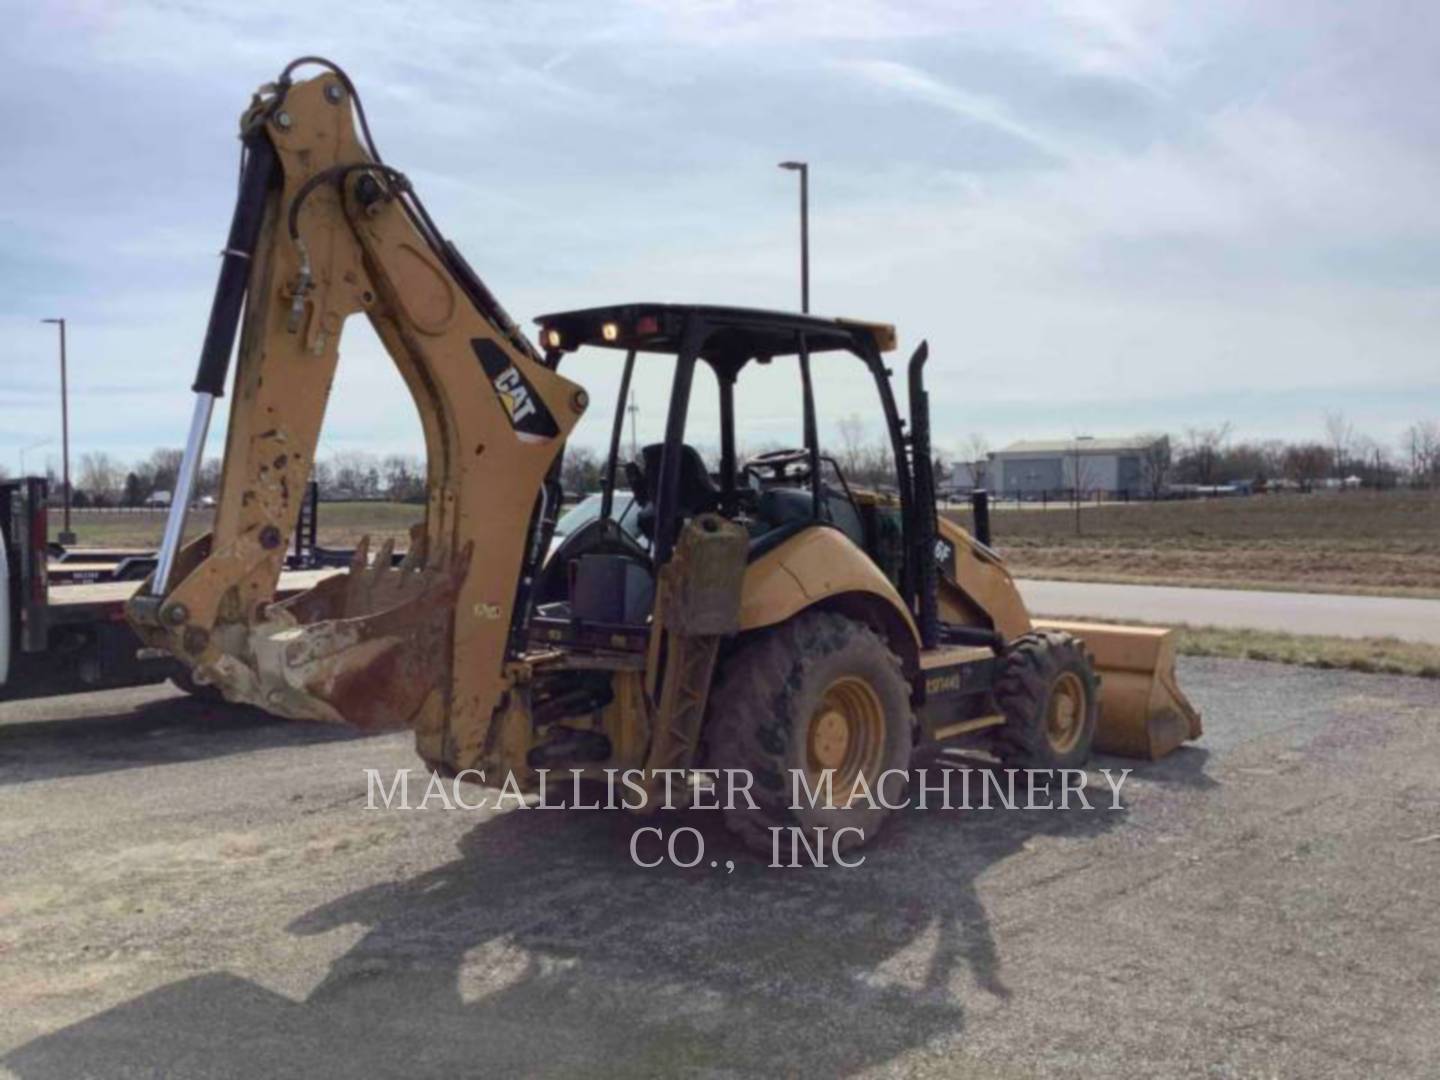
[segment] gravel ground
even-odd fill
[[[1122,812],[906,812],[871,844],[859,869],[772,870],[731,844],[712,812],[662,814],[654,824],[700,829],[708,861],[693,869],[635,867],[627,854],[636,818],[570,811],[366,811],[364,769],[414,765],[407,736],[367,738],[198,703],[158,688],[0,706],[0,1074],[26,1078],[459,1075],[743,1075],[1431,1077],[1440,1054],[1440,784],[1440,688],[1433,682],[1227,661],[1182,661],[1181,682],[1206,715],[1205,739],[1154,766],[1106,759],[1097,765],[1134,766]]]

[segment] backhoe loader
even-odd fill
[[[908,364],[908,421],[901,418],[885,359],[897,335],[885,324],[717,306],[637,303],[542,316],[536,348],[436,227],[406,177],[381,160],[351,80],[330,62],[305,57],[258,93],[242,118],[243,174],[195,385],[195,413],[156,571],[127,609],[143,640],[185,661],[197,682],[280,715],[414,731],[418,754],[432,769],[455,776],[474,769],[528,788],[548,769],[594,779],[636,769],[647,791],[698,769],[745,771],[754,793],[725,810],[727,823],[748,843],[768,849],[770,828],[850,828],[858,841],[877,829],[918,747],[971,743],[1022,769],[1081,767],[1094,748],[1153,758],[1200,734],[1199,717],[1175,683],[1173,642],[1167,630],[1032,621],[1002,560],[987,544],[936,513],[922,344]],[[366,314],[417,402],[428,454],[428,506],[401,563],[362,544],[349,570],[279,603],[275,586],[314,456],[345,319]],[[567,437],[590,403],[584,389],[558,373],[563,358],[581,347],[613,350],[623,361],[598,516],[548,550],[560,503],[559,464]],[[822,364],[827,377],[869,377],[894,457],[891,494],[856,490],[820,446],[813,382]],[[794,371],[803,408],[802,446],[738,459],[734,387],[745,372],[773,363]],[[185,509],[215,399],[223,394],[237,327],[241,336],[214,531],[182,546]],[[670,389],[663,441],[622,462],[624,403],[637,365],[668,365]],[[719,468],[712,473],[685,435],[699,366],[714,372],[720,420]],[[622,479],[639,505],[638,532],[618,527],[612,505]],[[796,774],[829,796],[806,803],[790,799]],[[322,68],[308,80],[293,77],[303,64]]]

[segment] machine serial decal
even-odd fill
[[[959,672],[941,675],[928,678],[926,684],[926,690],[927,696],[931,696],[960,690],[962,685],[962,678]]]
[[[533,388],[500,347],[490,339],[478,338],[470,340],[472,347],[515,431],[520,435],[538,438],[553,438],[559,433],[558,425]]]

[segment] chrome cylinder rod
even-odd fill
[[[152,595],[164,596],[168,591],[175,558],[183,537],[187,514],[201,463],[215,396],[207,392],[197,391],[195,397],[195,404],[188,436],[177,475],[152,585]]]

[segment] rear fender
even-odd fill
[[[873,561],[840,531],[824,526],[811,526],[748,565],[742,587],[740,626],[741,633],[779,624],[810,608],[833,610],[871,626],[885,638],[893,651],[899,656],[909,677],[918,673],[920,642],[915,622],[894,586]]]

